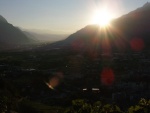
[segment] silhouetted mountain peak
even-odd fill
[[[0,22],[4,22],[7,23],[7,21],[4,17],[0,15]]]
[[[141,7],[136,10],[137,11],[145,11],[150,10],[150,3],[148,2],[146,3]]]
[[[150,3],[148,2],[144,4],[143,7],[150,7]]]

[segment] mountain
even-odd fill
[[[131,12],[126,15],[123,16],[115,20],[114,19],[113,25],[114,25],[120,29],[126,33],[126,32],[131,35],[136,34],[136,35],[140,34],[139,35],[144,33],[144,34],[149,32],[150,30],[150,20],[149,22],[150,16],[150,3],[146,3],[143,7],[139,8],[134,11]]]
[[[4,17],[0,15],[0,22],[4,22],[7,23],[7,21]]]
[[[27,44],[29,44],[34,40],[29,39],[19,28],[15,27],[11,24],[7,22],[7,21],[4,17],[0,16],[0,50],[11,49],[17,48],[21,46],[23,46]]]
[[[44,50],[48,50],[56,48],[67,49],[69,49],[81,52],[92,52],[93,54],[99,52],[105,53],[109,53],[115,51],[119,52],[130,51],[128,50],[137,52],[150,49],[150,20],[150,3],[146,3],[146,4],[139,8],[129,13],[118,18],[113,20],[111,23],[111,25],[105,28],[100,27],[97,25],[89,25],[75,33],[71,34],[68,38],[62,41],[48,45],[45,46],[40,49]]]

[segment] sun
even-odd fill
[[[112,15],[108,10],[104,9],[100,10],[96,10],[94,15],[93,18],[92,22],[93,24],[97,24],[101,27],[105,27],[109,25],[111,20],[112,20],[113,16]]]

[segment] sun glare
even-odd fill
[[[112,20],[112,15],[108,10],[104,9],[102,10],[97,10],[94,15],[93,18],[92,22],[93,24],[97,24],[101,27],[105,27],[109,25],[111,20]]]

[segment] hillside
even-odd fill
[[[139,8],[129,13],[118,18],[113,20],[111,23],[111,25],[105,28],[101,28],[100,26],[96,25],[89,25],[83,28],[75,33],[71,34],[68,38],[60,42],[51,44],[46,46],[42,47],[42,50],[49,50],[55,48],[64,48],[71,49],[77,51],[88,51],[101,52],[105,52],[120,51],[118,52],[127,51],[134,51],[138,52],[144,50],[148,50],[150,47],[149,45],[150,41],[150,15],[150,3],[146,3],[146,4]]]
[[[15,27],[11,24],[7,22],[7,21],[4,17],[0,16],[0,50],[7,49],[12,49],[17,48],[24,45],[31,43],[33,40],[29,39],[21,30]]]

